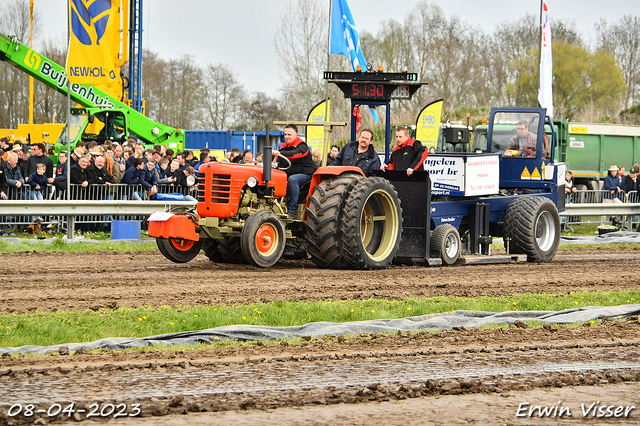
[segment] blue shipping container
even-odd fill
[[[228,151],[235,147],[241,150],[248,149],[255,153],[260,152],[265,145],[265,131],[226,131],[204,130],[187,130],[185,133],[185,149],[194,150],[199,150],[206,147],[213,150],[219,149]],[[277,132],[270,132],[270,140],[269,146],[277,146],[284,141],[284,132],[279,131]]]

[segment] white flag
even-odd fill
[[[547,115],[553,118],[553,107],[552,84],[553,79],[552,68],[552,46],[547,4],[546,0],[543,0],[542,16],[541,18],[542,24],[540,65],[539,74],[540,81],[538,99],[541,106],[547,109]]]

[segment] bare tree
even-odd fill
[[[241,102],[245,95],[242,85],[238,83],[232,70],[228,64],[219,63],[215,65],[209,64],[206,69],[203,79],[203,92],[204,107],[207,113],[203,116],[202,123],[204,127],[219,130],[227,129],[237,117]]]
[[[27,123],[29,118],[29,79],[28,75],[9,64],[2,62],[0,66],[0,110],[0,125],[15,128],[20,123]],[[15,0],[6,6],[0,9],[0,27],[4,36],[16,36],[19,41],[28,45],[31,33],[30,9],[29,0]],[[34,10],[33,28],[34,40],[39,34],[40,15]]]
[[[629,15],[625,15],[618,23],[608,25],[605,19],[603,19],[595,25],[597,37],[597,46],[614,55],[617,63],[621,67],[626,89],[624,103],[626,108],[639,102],[640,94],[640,18]]]
[[[311,107],[324,97],[325,87],[322,72],[326,66],[327,48],[328,12],[318,0],[300,0],[295,3],[290,3],[285,14],[281,20],[279,30],[274,39],[274,45],[282,67],[284,86],[282,90],[290,100],[294,108],[306,114]]]

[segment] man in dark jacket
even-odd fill
[[[414,140],[409,138],[410,131],[408,127],[398,127],[395,136],[397,144],[390,157],[388,164],[383,163],[380,168],[383,171],[387,169],[392,170],[406,170],[408,176],[411,176],[415,170],[423,170],[423,164],[429,154],[420,141]]]
[[[61,151],[58,158],[58,162],[55,169],[54,176],[47,181],[56,188],[56,197],[61,197],[66,190],[67,184],[67,168],[68,164],[66,151]]]
[[[286,157],[292,164],[286,171],[288,177],[287,188],[287,195],[289,199],[288,206],[288,216],[294,219],[301,187],[310,182],[312,176],[316,169],[312,158],[312,154],[307,145],[303,140],[298,137],[297,125],[289,124],[285,127],[284,136],[285,141],[278,149],[273,152],[275,162],[281,167],[285,167],[289,165],[285,160],[276,157],[279,155]]]
[[[86,156],[82,156],[79,160],[77,164],[71,167],[70,172],[70,183],[74,185],[81,185],[77,192],[76,191],[77,196],[72,198],[79,199],[86,199],[87,193],[87,189],[93,182],[91,175],[87,169],[90,162],[89,158]]]
[[[333,161],[332,166],[353,166],[361,168],[366,176],[371,176],[373,170],[380,170],[380,161],[377,153],[372,145],[373,137],[373,132],[369,129],[363,129],[360,134],[358,141],[353,141],[345,145]]]
[[[640,187],[640,183],[637,178],[637,176],[640,171],[635,168],[636,167],[631,167],[628,175],[623,177],[622,184],[622,188],[629,197],[634,199],[632,201],[630,198],[629,202],[637,203]]]
[[[47,179],[53,177],[53,171],[54,167],[53,162],[46,154],[46,148],[44,143],[37,143],[32,145],[31,146],[31,156],[27,159],[27,163],[26,170],[27,174],[25,176],[30,176],[37,172],[37,164],[44,164],[46,168],[45,175]]]
[[[113,181],[113,177],[109,174],[104,166],[105,162],[104,157],[100,156],[96,156],[94,160],[94,164],[88,166],[88,170],[91,177],[91,179],[94,184],[111,186]]]
[[[20,199],[21,195],[20,192],[25,182],[18,164],[18,156],[16,152],[10,152],[7,157],[7,161],[3,164],[3,168],[9,192],[7,194],[10,199]]]
[[[3,166],[0,162],[0,200],[4,200],[8,199],[7,192],[8,194],[8,187],[7,183],[6,174]]]

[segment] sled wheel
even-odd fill
[[[283,222],[276,214],[268,210],[261,210],[248,217],[243,228],[240,239],[241,250],[246,261],[253,265],[261,267],[269,267],[274,265],[281,257],[285,247],[286,236]]]
[[[458,260],[461,248],[461,242],[459,234],[455,227],[448,224],[444,224],[436,227],[431,236],[431,241],[430,246],[432,252],[437,252],[444,265],[452,265]]]

